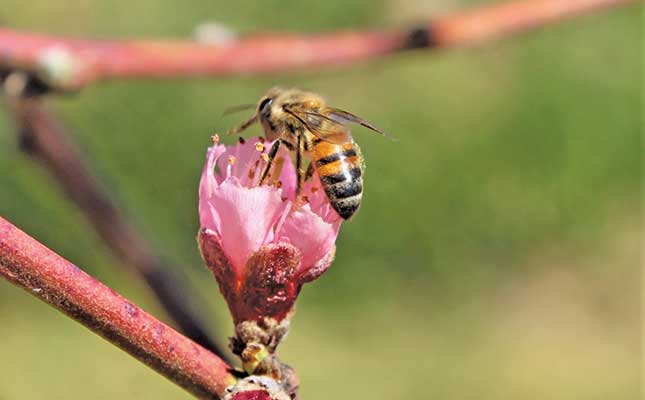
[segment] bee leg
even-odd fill
[[[305,172],[303,169],[303,164],[304,142],[302,139],[302,135],[298,135],[297,145],[296,160],[297,183],[296,192],[296,198],[299,199],[305,179]]]
[[[304,181],[307,181],[312,178],[315,171],[314,169],[314,165],[313,161],[309,163],[309,164],[305,174]]]
[[[269,172],[279,148],[282,143],[282,139],[277,139],[273,144],[269,151],[267,155],[267,164],[261,174],[260,179],[257,186],[261,186],[266,180],[268,176]]]
[[[228,135],[236,134],[245,130],[257,121],[258,117],[257,114],[247,120],[237,126],[230,128],[227,132]]]

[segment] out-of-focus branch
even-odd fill
[[[292,34],[260,34],[224,44],[211,45],[192,42],[144,40],[124,41],[105,41],[64,38],[5,30],[0,30],[0,69],[26,71],[39,77],[48,87],[74,89],[95,81],[105,79],[143,77],[218,76],[222,75],[260,73],[351,62],[377,57],[412,48],[442,48],[470,45],[532,29],[586,12],[633,3],[635,0],[519,0],[511,2],[491,5],[437,19],[414,29],[390,31],[351,31],[307,36]]]
[[[434,35],[435,43],[442,47],[465,46],[472,45],[538,28],[548,24],[564,20],[582,14],[606,8],[611,8],[637,2],[634,0],[519,0],[482,7],[437,20],[430,27]]]
[[[231,374],[229,366],[215,355],[156,319],[20,230],[7,221],[0,217],[0,276],[21,287],[40,299],[48,303],[138,359],[199,398],[206,399],[218,399],[223,396],[227,387],[237,381]]]
[[[199,317],[192,311],[186,296],[194,297],[194,291],[187,287],[187,283],[177,272],[178,268],[171,265],[165,265],[153,252],[150,245],[130,226],[114,204],[109,194],[95,178],[66,133],[65,128],[45,107],[38,97],[18,98],[9,98],[6,99],[17,121],[19,139],[23,150],[37,161],[53,176],[73,202],[80,208],[102,238],[124,264],[142,275],[170,316],[188,337],[225,359],[224,353],[210,338]]]

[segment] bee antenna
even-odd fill
[[[401,141],[397,138],[387,134],[383,133],[384,138],[385,137],[392,142],[398,142]]]
[[[223,116],[229,115],[234,113],[250,109],[253,109],[257,106],[254,104],[239,104],[241,105],[237,105],[226,108],[223,112],[222,115]]]

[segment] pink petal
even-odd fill
[[[219,220],[210,203],[210,198],[219,185],[214,169],[218,159],[225,150],[224,146],[216,145],[208,148],[206,158],[206,162],[200,179],[199,190],[199,208],[200,226],[204,228],[208,228],[218,232],[219,230]]]
[[[315,266],[317,262],[325,257],[334,247],[341,221],[330,223],[325,222],[321,217],[313,213],[308,203],[291,213],[282,226],[279,233],[279,241],[286,241],[290,243],[300,250],[302,257],[302,262],[298,275]]]
[[[325,193],[317,173],[314,173],[312,179],[306,182],[303,188],[303,193],[308,199],[312,211],[323,219],[326,223],[337,223],[342,220],[335,210],[331,206],[330,202]]]
[[[273,240],[273,227],[284,210],[285,204],[282,200],[278,188],[266,186],[249,188],[242,186],[236,177],[229,177],[213,193],[209,201],[211,209],[219,221],[219,233],[224,251],[233,265],[237,276],[241,276],[246,262],[253,252],[265,244]]]
[[[294,164],[291,157],[289,152],[286,148],[282,147],[278,153],[278,157],[283,157],[285,161],[279,179],[282,184],[282,191],[283,197],[287,198],[291,200],[295,200],[295,195],[297,183],[297,177]]]
[[[326,271],[330,266],[334,259],[336,250],[335,245],[323,258],[319,260],[309,269],[303,272],[298,278],[301,284],[312,281],[316,279]]]

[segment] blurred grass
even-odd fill
[[[237,122],[237,117],[219,117],[225,106],[253,101],[272,85],[298,86],[324,93],[335,105],[356,112],[400,139],[395,143],[356,129],[367,163],[365,203],[354,221],[343,226],[334,267],[320,280],[304,290],[292,332],[281,352],[299,371],[304,399],[338,398],[545,399],[637,399],[639,377],[639,239],[640,231],[642,42],[639,5],[608,13],[587,16],[514,39],[465,50],[411,53],[350,67],[248,78],[171,81],[110,82],[90,87],[76,95],[51,101],[70,127],[84,152],[134,221],[170,259],[184,266],[206,302],[200,307],[221,336],[232,332],[227,313],[199,257],[194,237],[197,227],[196,188],[209,136]],[[485,1],[414,1],[240,2],[204,1],[184,3],[74,1],[25,3],[9,0],[0,12],[4,26],[45,32],[104,37],[187,36],[197,23],[212,19],[239,30],[270,29],[310,31],[413,23],[422,11],[446,12]],[[73,398],[135,398],[182,399],[188,396],[111,346],[4,282],[0,284],[0,399]],[[164,315],[138,279],[124,273],[75,208],[69,205],[46,173],[16,152],[11,120],[0,116],[0,214],[156,315]]]

